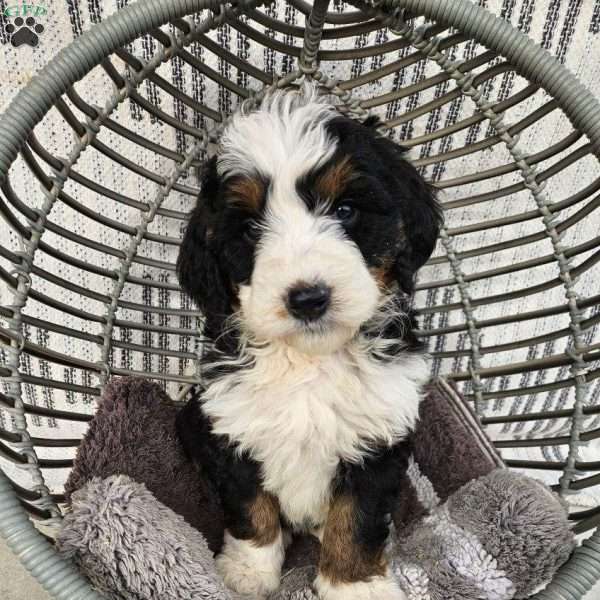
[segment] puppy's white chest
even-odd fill
[[[227,435],[261,464],[264,488],[278,497],[282,512],[291,523],[299,528],[318,527],[325,518],[330,497],[331,483],[341,459],[352,462],[360,460],[367,446],[375,442],[389,445],[405,437],[416,421],[420,396],[420,385],[427,374],[423,357],[408,356],[392,363],[381,363],[348,349],[327,357],[308,357],[293,353],[288,349],[274,349],[272,353],[258,356],[252,367],[227,376],[210,385],[206,391],[203,409],[213,420],[214,433]]]

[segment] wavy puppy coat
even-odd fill
[[[321,537],[322,549],[316,586],[322,600],[393,600],[405,598],[390,577],[384,551],[390,513],[408,457],[407,438],[417,416],[420,386],[428,374],[407,308],[416,271],[430,256],[439,233],[440,213],[431,189],[403,157],[402,149],[376,133],[371,122],[361,124],[339,115],[307,90],[269,95],[255,112],[235,115],[223,134],[218,155],[207,164],[200,200],[190,217],[177,264],[180,282],[205,314],[204,334],[212,342],[203,357],[204,384],[181,414],[177,427],[188,453],[200,463],[219,490],[226,514],[225,546],[216,563],[227,584],[236,591],[261,599],[277,587],[283,562],[285,530],[310,531]]]

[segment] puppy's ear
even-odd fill
[[[202,177],[200,195],[195,209],[191,212],[179,253],[176,266],[180,285],[196,303],[205,316],[208,329],[215,328],[217,335],[221,322],[232,313],[232,297],[230,284],[222,269],[219,258],[219,249],[217,237],[217,231],[219,216],[219,199],[221,183],[216,166],[216,156],[206,164]]]
[[[434,186],[425,181],[415,168],[409,162],[405,161],[405,181],[408,186],[410,195],[409,202],[404,203],[404,226],[405,234],[410,242],[411,254],[411,267],[415,271],[424,265],[434,251],[443,221],[443,215],[436,196],[436,190]]]
[[[405,157],[406,150],[400,146],[385,138],[379,138],[380,147],[383,151],[383,159],[386,163],[389,179],[394,188],[389,191],[397,198],[402,215],[401,234],[404,239],[396,258],[395,273],[398,284],[407,293],[413,293],[415,275],[419,268],[424,265],[434,251],[443,221],[442,211],[437,201],[435,188],[424,180],[417,170]]]

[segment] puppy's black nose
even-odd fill
[[[287,304],[288,309],[291,315],[298,319],[309,321],[315,320],[321,317],[326,311],[330,304],[331,294],[329,288],[323,285],[314,285],[310,286],[304,285],[293,287],[288,293]]]

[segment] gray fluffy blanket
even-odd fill
[[[214,569],[213,554],[219,549],[222,532],[222,516],[218,502],[184,458],[173,431],[174,406],[158,387],[142,380],[126,379],[113,382],[82,446],[67,488],[71,503],[58,542],[61,551],[75,560],[97,588],[109,598],[123,600],[170,600],[189,599],[238,600],[237,596],[225,588]],[[563,506],[547,488],[539,482],[499,467],[497,457],[452,389],[439,382],[431,389],[420,428],[414,435],[414,456],[408,471],[389,546],[393,571],[410,600],[507,600],[526,597],[551,578],[573,549],[573,539]],[[310,588],[318,558],[318,543],[312,538],[297,538],[289,549],[280,590],[269,600],[316,600]]]

